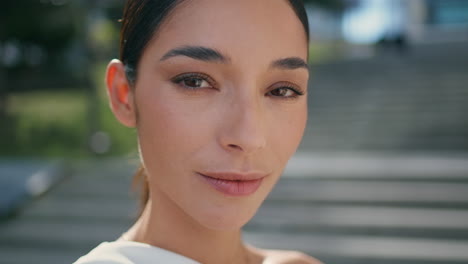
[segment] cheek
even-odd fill
[[[177,88],[163,82],[159,84],[148,85],[142,88],[136,96],[136,102],[139,112],[138,128],[143,133],[141,140],[149,139],[163,143],[180,145],[191,142],[190,137],[194,137],[202,135],[198,132],[196,114],[192,105],[181,97],[173,90]]]
[[[303,136],[307,120],[307,103],[301,103],[285,111],[279,111],[270,117],[269,126],[269,131],[271,131],[270,141],[271,147],[283,162],[287,162],[296,150]]]
[[[158,169],[166,169],[170,166],[177,168],[177,164],[184,162],[206,141],[207,137],[206,126],[201,126],[196,117],[191,105],[181,100],[168,91],[167,87],[159,87],[159,90],[143,89],[137,95],[136,101],[139,112],[138,125],[138,136],[142,159],[146,160],[145,164],[149,165],[148,163],[155,164],[149,166],[158,166]]]

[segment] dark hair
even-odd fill
[[[159,28],[164,21],[170,14],[173,9],[185,0],[127,0],[124,10],[123,17],[121,20],[122,24],[120,39],[120,59],[125,66],[126,75],[129,82],[132,86],[136,82],[137,76],[137,69],[138,63],[147,45],[157,32]],[[149,198],[149,189],[144,167],[140,166],[134,177],[133,183],[134,187],[140,186],[141,190],[140,203],[140,216]],[[308,42],[310,38],[309,33],[309,27],[308,20],[304,5],[302,0],[287,0],[291,6],[304,27],[307,40]]]
[[[182,0],[127,0],[125,6],[123,16],[121,20],[122,24],[120,39],[120,59],[125,66],[127,77],[130,83],[133,84],[136,80],[136,68],[143,52],[148,43],[153,37],[156,32],[157,32],[163,21],[170,13]]]

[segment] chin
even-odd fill
[[[213,205],[199,209],[191,216],[201,225],[208,229],[219,231],[233,231],[240,230],[255,214],[260,205],[259,201],[244,201],[240,203],[232,201],[232,203]]]
[[[211,214],[204,216],[198,220],[200,224],[209,229],[216,231],[236,231],[241,229],[254,215],[240,215],[235,213],[233,214],[225,215],[215,214]]]

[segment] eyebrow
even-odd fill
[[[179,56],[183,56],[198,60],[209,62],[214,62],[227,63],[231,61],[230,58],[224,55],[220,52],[215,49],[207,47],[199,46],[181,46],[173,49],[167,52],[160,60],[161,61],[167,60],[167,59]],[[309,65],[302,59],[298,57],[287,57],[289,58],[284,58],[273,61],[270,66],[272,68],[276,68],[290,70],[301,69],[301,68],[309,70]]]
[[[198,60],[209,62],[215,62],[226,63],[230,61],[230,59],[222,54],[218,51],[214,49],[206,47],[200,46],[183,46],[171,50],[164,55],[159,61],[163,61],[173,57],[180,56],[184,56]]]
[[[308,70],[309,69],[309,65],[302,59],[298,57],[287,57],[289,58],[284,58],[276,60],[271,63],[271,67],[273,68],[277,68],[291,70],[299,69],[303,68]]]

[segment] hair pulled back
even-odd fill
[[[126,75],[130,85],[134,86],[137,79],[137,67],[140,59],[146,47],[150,41],[157,33],[162,24],[177,6],[187,0],[127,0],[124,9],[123,16],[121,20],[122,24],[120,38],[120,59],[125,66]],[[140,216],[149,198],[149,191],[147,178],[143,164],[136,171],[133,182],[133,186],[141,188],[140,205]],[[310,40],[308,19],[304,5],[302,0],[287,0],[302,24],[308,41]]]

